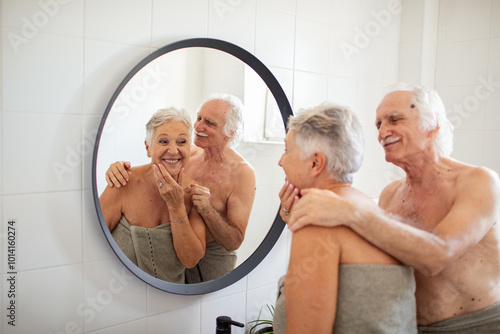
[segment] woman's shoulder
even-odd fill
[[[381,264],[379,265],[402,264],[398,260],[393,257],[368,241],[352,230],[348,229],[338,234],[337,239],[342,251],[340,261],[341,264]]]
[[[133,194],[137,189],[137,187],[140,187],[143,182],[146,173],[148,169],[148,165],[141,165],[135,166],[127,170],[129,177],[126,185],[116,189],[120,194],[122,196],[126,196],[129,194]]]
[[[129,182],[136,182],[143,178],[146,173],[150,167],[151,166],[147,164],[145,165],[140,165],[131,167],[128,171],[129,175]]]
[[[400,262],[371,243],[350,228],[345,227],[336,231],[336,239],[342,250],[340,262],[345,263],[372,264],[399,264]],[[363,204],[363,206],[373,208],[373,210],[379,210],[379,208],[374,200],[362,192],[354,188],[352,188],[342,195],[350,199],[348,200],[356,201]]]
[[[292,233],[292,242],[296,248],[306,251],[310,246],[314,246],[311,251],[315,252],[317,247],[322,247],[329,251],[327,252],[332,254],[335,249],[339,250],[342,247],[342,243],[352,237],[354,232],[349,228],[342,226],[336,226],[334,227],[328,226],[307,225]]]

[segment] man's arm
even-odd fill
[[[335,317],[337,300],[338,278],[338,273],[340,250],[338,243],[332,243],[331,239],[335,240],[335,229],[313,226],[309,226],[293,233],[289,265],[285,279],[285,305],[287,324],[286,333],[331,333]]]
[[[431,276],[437,274],[479,242],[497,220],[499,215],[499,183],[498,176],[482,168],[474,168],[466,177],[456,189],[457,193],[452,207],[449,212],[433,231],[428,232],[404,223],[380,210],[367,210],[361,206],[342,199],[330,193],[326,194],[314,191],[300,199],[293,209],[298,212],[292,212],[290,224],[296,229],[302,227],[307,219],[314,219],[315,223],[332,226],[332,222],[327,216],[335,217],[335,224],[342,224],[351,228],[367,240],[408,265],[412,266],[425,275]],[[308,200],[301,203],[309,194],[314,194]],[[308,205],[311,201],[315,202],[315,208],[311,209],[312,205]],[[319,202],[323,204],[323,209],[317,207]],[[379,200],[384,201],[384,193]],[[307,210],[312,213],[308,217]]]
[[[206,187],[196,186],[191,190],[193,202],[197,210],[202,217],[208,229],[217,243],[221,244],[226,250],[231,251],[235,250],[239,248],[244,239],[246,229],[255,197],[256,184],[254,171],[249,165],[242,165],[240,173],[236,173],[231,183],[235,185],[227,201],[226,211],[227,217],[225,217],[210,204],[209,191]]]

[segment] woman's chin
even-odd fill
[[[180,162],[174,164],[165,162],[160,163],[164,166],[168,173],[172,176],[177,176],[179,173],[182,167],[182,166],[180,163]]]

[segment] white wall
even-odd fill
[[[436,88],[445,101],[449,117],[455,127],[455,148],[453,156],[473,164],[484,165],[500,173],[500,156],[498,152],[498,145],[500,141],[500,0],[486,1],[482,0],[473,2],[463,1],[442,1],[440,5],[436,76]],[[468,22],[465,26],[462,22]]]
[[[399,77],[400,81],[419,82],[435,87],[446,105],[448,117],[455,127],[454,150],[451,157],[473,164],[486,166],[500,173],[500,159],[497,146],[500,140],[500,0],[456,1],[442,0],[438,2],[404,0],[405,8],[411,9],[404,13],[401,34],[400,68]]]
[[[214,333],[216,316],[224,314],[243,322],[254,320],[261,306],[274,302],[276,282],[286,269],[289,233],[285,233],[262,264],[248,276],[226,289],[202,296],[177,296],[151,288],[127,272],[111,251],[100,229],[93,204],[90,175],[94,134],[113,91],[132,67],[154,50],[176,40],[194,37],[210,37],[228,40],[252,52],[270,68],[279,80],[294,108],[309,106],[328,99],[351,105],[358,114],[365,128],[367,151],[364,164],[354,183],[374,198],[393,176],[393,169],[384,161],[373,124],[374,111],[385,85],[404,78],[398,65],[412,57],[411,49],[405,48],[406,56],[400,54],[400,30],[402,53],[407,31],[400,29],[401,16],[388,0],[248,0],[244,1],[202,0],[169,1],[165,0],[2,0],[1,101],[1,189],[2,267],[3,333]],[[500,172],[500,157],[492,151],[500,139],[500,86],[500,4],[498,0],[469,1],[440,1],[436,61],[435,84],[450,107],[455,103],[473,103],[480,76],[494,79],[493,94],[479,102],[478,110],[463,113],[457,135],[456,157],[472,163],[485,164]],[[8,302],[6,235],[9,218],[17,221],[17,246],[16,327],[9,326],[6,307]],[[256,163],[277,163],[272,157],[280,153],[266,151]],[[279,187],[281,175],[262,176]],[[404,11],[404,22],[414,17]],[[234,328],[233,333],[244,333],[242,329]]]

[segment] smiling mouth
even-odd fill
[[[204,133],[200,132],[195,132],[196,135],[202,137],[208,137],[208,135]]]
[[[393,144],[399,141],[401,139],[398,137],[387,137],[389,138],[382,139],[380,142],[380,143],[384,148]]]
[[[175,159],[169,158],[171,159],[163,159],[161,160],[169,164],[174,164],[180,161],[181,159],[179,158]]]

